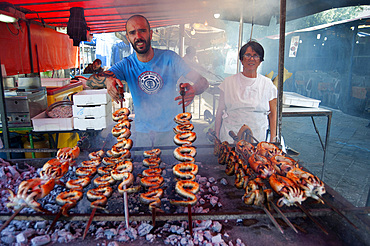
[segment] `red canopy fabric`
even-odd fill
[[[42,20],[48,25],[66,27],[69,16],[69,9],[73,7],[80,7],[84,8],[84,13],[88,27],[90,27],[92,33],[99,33],[121,31],[125,30],[124,24],[129,17],[134,14],[141,14],[148,18],[152,27],[157,27],[190,23],[204,23],[206,20],[211,26],[214,19],[213,14],[220,13],[223,20],[230,20],[239,22],[242,13],[244,22],[262,25],[269,25],[272,16],[279,16],[280,10],[280,0],[183,0],[179,1],[169,0],[75,0],[11,0],[12,4],[26,12],[26,18],[42,22]],[[287,0],[286,9],[286,21],[299,18],[333,8],[368,4],[368,0]]]
[[[33,72],[39,72],[38,67],[40,68],[40,72],[78,67],[77,53],[78,49],[72,45],[72,40],[65,34],[60,33],[52,29],[34,24],[30,24],[32,58],[33,70],[31,72],[31,58],[29,48],[28,30],[25,22],[20,22],[19,29],[18,29],[12,24],[7,24],[0,22],[0,46],[2,50],[0,54],[1,63],[5,65],[7,75],[27,74]],[[37,55],[39,59],[39,66],[37,62]]]

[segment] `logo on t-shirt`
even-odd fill
[[[138,81],[139,86],[145,93],[150,94],[154,94],[156,93],[162,88],[163,84],[163,80],[161,76],[157,73],[150,71],[146,71],[139,76]]]

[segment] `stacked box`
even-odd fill
[[[73,96],[73,117],[74,129],[85,130],[91,129],[94,130],[101,130],[107,127],[112,120],[112,104],[110,96],[108,94],[106,89],[101,89],[97,90],[85,90],[78,93]]]

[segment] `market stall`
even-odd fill
[[[273,209],[269,210],[282,229],[283,233],[274,225],[269,217],[261,207],[247,205],[241,200],[244,190],[234,187],[234,177],[225,174],[225,165],[218,164],[217,157],[213,155],[213,148],[209,146],[198,146],[198,153],[196,157],[196,163],[199,167],[199,172],[196,179],[201,185],[198,203],[192,207],[192,221],[204,220],[219,221],[223,226],[224,233],[229,235],[229,238],[222,236],[225,241],[235,238],[240,238],[246,245],[260,245],[274,242],[278,245],[294,245],[299,241],[301,245],[325,245],[329,241],[336,245],[364,245],[367,236],[368,220],[366,215],[369,211],[364,208],[355,208],[336,192],[329,187],[325,186],[327,193],[322,196],[347,216],[346,220],[326,204],[317,203],[312,198],[301,203],[319,224],[315,224],[301,209],[295,206],[279,208],[283,214],[279,214]],[[161,156],[162,160],[163,175],[166,187],[161,206],[163,213],[157,213],[155,219],[157,225],[156,229],[158,233],[163,230],[162,226],[167,223],[189,222],[188,214],[184,208],[171,205],[169,200],[178,198],[174,190],[175,178],[172,172],[172,168],[178,161],[171,155]],[[85,240],[87,244],[96,238],[96,223],[111,224],[111,228],[117,228],[113,224],[125,221],[123,196],[118,193],[115,185],[113,194],[108,200],[106,208],[109,212],[97,211],[94,217],[94,224]],[[46,230],[57,215],[59,207],[55,202],[55,195],[63,189],[57,186],[55,192],[40,202],[54,213],[50,214],[44,214],[25,209],[14,218],[21,223],[29,223],[26,221],[46,221]],[[130,226],[136,227],[142,223],[152,224],[153,216],[149,211],[148,206],[139,202],[139,194],[129,194],[128,201]],[[90,217],[92,209],[88,200],[85,196],[76,207],[69,210],[69,217],[60,216],[58,223],[77,223],[81,226],[86,225]],[[139,148],[132,160],[134,167],[133,176],[138,177],[145,168],[142,163],[142,149]],[[24,162],[40,167],[45,163],[45,159],[32,159]],[[82,151],[79,158],[75,161],[80,163],[88,158],[86,151]],[[6,220],[12,215],[8,213],[2,213],[0,220]],[[283,215],[291,222],[297,233],[283,220]],[[82,241],[82,232],[74,239],[77,243]],[[160,242],[167,237],[160,239],[153,229],[151,233],[155,235]],[[183,224],[184,229],[189,233],[189,228],[187,224]],[[173,149],[175,146],[167,146],[162,149]],[[275,194],[274,204],[277,200],[279,195]],[[194,234],[198,231],[197,226],[194,226]],[[85,187],[85,191],[90,189],[92,185]],[[116,241],[118,236],[111,239]],[[19,160],[19,164],[25,160]],[[74,175],[68,175],[71,179]],[[169,236],[171,233],[163,234]]]

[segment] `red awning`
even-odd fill
[[[26,13],[26,18],[45,23],[54,26],[66,27],[70,14],[69,10],[73,7],[80,7],[84,8],[84,15],[88,25],[91,29],[92,33],[99,33],[121,31],[125,30],[124,26],[127,19],[134,14],[141,14],[147,17],[150,22],[152,27],[158,27],[190,23],[203,23],[206,21],[211,25],[215,20],[213,16],[216,12],[221,14],[220,19],[224,20],[239,21],[241,13],[244,17],[243,19],[245,23],[253,23],[259,25],[269,25],[272,16],[278,17],[280,12],[280,1],[276,0],[201,0],[183,0],[179,1],[167,0],[145,0],[141,1],[133,0],[62,0],[14,0],[10,2],[17,8]],[[299,18],[333,8],[362,5],[368,4],[368,0],[287,0],[286,9],[286,19],[287,21]]]
[[[19,29],[18,29],[12,24],[7,24],[0,22],[0,47],[2,47],[0,55],[1,63],[5,65],[7,75],[27,74],[32,72],[38,73],[37,55],[39,59],[40,72],[78,67],[77,58],[77,47],[72,46],[72,40],[65,34],[59,33],[52,29],[34,24],[30,24],[30,36],[31,44],[29,43],[28,30],[25,22],[20,22]],[[33,72],[31,67],[31,55],[32,56]],[[31,47],[31,54],[30,56],[29,47]],[[36,54],[36,46],[38,51]]]

